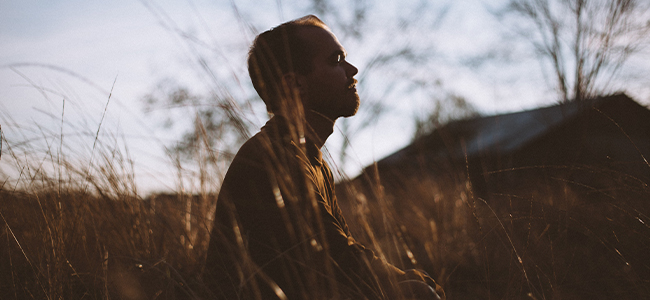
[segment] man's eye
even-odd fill
[[[340,54],[336,56],[336,63],[340,63],[341,62],[345,59],[343,55]]]

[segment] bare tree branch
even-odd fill
[[[510,0],[505,10],[506,14],[516,19],[510,26],[521,28],[519,34],[529,40],[541,60],[550,64],[555,75],[558,94],[563,101],[587,99],[601,94],[614,92],[610,89],[611,81],[617,78],[627,60],[633,55],[640,53],[650,42],[650,5],[644,1],[631,0]]]

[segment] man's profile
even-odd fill
[[[332,172],[319,151],[332,132],[336,118],[355,116],[360,102],[354,77],[359,70],[345,60],[347,52],[323,22],[314,16],[307,16],[281,25],[257,36],[249,52],[248,69],[253,85],[273,116],[259,132],[242,146],[235,157],[224,179],[217,202],[216,214],[205,266],[205,281],[217,299],[408,299],[437,299],[436,292],[444,298],[441,288],[425,273],[413,270],[405,272],[380,259],[353,238],[336,200]]]

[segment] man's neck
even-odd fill
[[[335,120],[329,118],[320,113],[310,110],[305,113],[305,119],[307,124],[306,133],[307,138],[311,140],[320,149],[324,144],[328,137],[333,133]]]

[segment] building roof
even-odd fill
[[[379,161],[379,165],[390,165],[399,164],[409,160],[412,155],[425,153],[428,157],[444,157],[454,159],[469,157],[497,152],[501,154],[512,153],[567,122],[580,116],[585,112],[603,108],[609,104],[620,105],[624,102],[631,102],[637,106],[643,108],[623,93],[581,101],[576,101],[519,112],[488,116],[456,121],[450,123],[437,129],[430,134],[420,137],[411,144]]]

